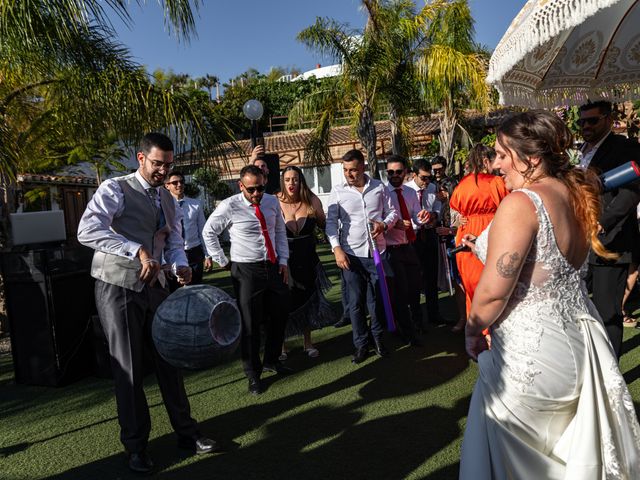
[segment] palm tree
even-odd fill
[[[207,74],[199,79],[198,80],[199,84],[206,88],[209,93],[210,100],[213,100],[213,88],[216,87],[216,101],[219,101],[219,92],[218,88],[219,84],[219,78],[214,75]]]
[[[459,128],[457,111],[460,106],[473,107],[486,111],[490,103],[490,90],[485,82],[487,65],[487,57],[473,40],[474,24],[467,0],[453,0],[437,11],[435,16],[427,26],[427,41],[424,48],[419,52],[418,67],[425,98],[432,107],[441,109],[440,122],[440,154],[450,161],[453,157],[455,130]]]
[[[309,163],[326,164],[330,162],[330,156],[328,150],[328,138],[331,126],[335,122],[337,113],[345,109],[351,112],[352,122],[359,139],[367,154],[370,174],[374,177],[378,177],[376,146],[377,140],[374,122],[374,113],[379,103],[378,86],[380,79],[379,69],[382,64],[384,54],[375,37],[364,32],[351,30],[331,19],[317,18],[316,23],[298,34],[298,39],[310,48],[342,62],[342,74],[331,81],[324,82],[320,88],[295,105],[289,115],[289,125],[298,125],[312,114],[319,114],[319,121],[306,148],[305,157]]]
[[[143,132],[153,129],[167,130],[176,140],[177,146],[198,145],[207,156],[217,148],[210,135],[217,125],[205,124],[195,112],[191,98],[182,91],[172,92],[152,84],[143,68],[130,60],[128,51],[114,40],[115,34],[105,12],[106,5],[129,23],[129,2],[118,0],[105,2],[100,0],[31,0],[0,3],[0,118],[0,177],[5,189],[5,201],[12,202],[7,190],[12,184],[20,165],[32,158],[49,158],[52,163],[63,162],[70,151],[60,152],[61,145],[80,145],[99,137],[107,131],[114,132],[125,145],[135,144]],[[160,0],[166,16],[165,24],[171,33],[186,41],[194,34],[193,6],[197,9],[201,0]],[[218,131],[217,139],[225,136]]]

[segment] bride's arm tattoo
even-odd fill
[[[499,275],[505,278],[511,278],[515,276],[518,272],[520,264],[521,257],[519,253],[515,252],[511,254],[508,252],[506,252],[500,256],[497,261],[496,266]]]

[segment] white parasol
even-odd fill
[[[640,98],[640,0],[529,0],[514,20],[491,56],[487,81],[499,90],[502,104],[542,107],[585,103],[587,99],[606,99],[617,101]]]

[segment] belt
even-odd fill
[[[390,250],[404,248],[402,247],[407,247],[411,244],[407,243],[406,244],[402,244],[392,245],[387,244],[386,248]]]

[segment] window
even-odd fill
[[[321,167],[315,169],[317,173],[317,179],[318,191],[315,193],[329,193],[332,187],[331,176],[331,169],[329,165],[325,167]]]

